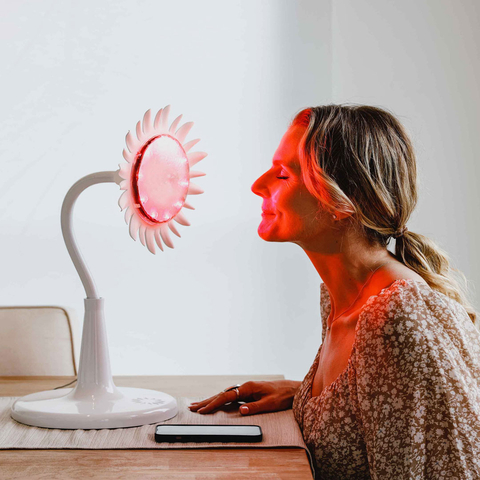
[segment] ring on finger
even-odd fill
[[[240,393],[238,389],[238,388],[242,385],[238,384],[223,390],[223,393],[227,392],[231,390],[234,390],[236,394],[236,399],[234,400],[238,400],[240,396]]]

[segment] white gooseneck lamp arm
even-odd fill
[[[95,299],[99,298],[93,279],[78,248],[76,243],[72,226],[72,210],[77,199],[84,190],[93,185],[101,183],[115,183],[119,184],[122,180],[117,171],[106,171],[91,174],[84,177],[77,181],[69,190],[66,195],[62,205],[61,216],[61,227],[64,240],[68,251],[82,282],[86,292],[87,298],[91,298]]]
[[[189,223],[181,211],[183,207],[193,209],[185,200],[188,194],[196,195],[203,193],[202,189],[190,182],[191,178],[206,175],[201,172],[191,171],[191,167],[207,155],[203,152],[187,153],[199,140],[182,143],[194,123],[188,122],[177,129],[181,115],[168,127],[169,105],[159,111],[153,121],[150,109],[136,127],[136,137],[129,132],[126,137],[127,148],[123,152],[126,163],[121,164],[119,170],[100,172],[85,176],[74,184],[67,193],[62,206],[61,219],[62,233],[69,253],[86,290],[85,311],[77,385],[73,388],[45,391],[25,396],[15,401],[11,409],[12,418],[27,425],[49,428],[72,429],[96,429],[130,427],[162,422],[175,416],[178,411],[176,399],[163,392],[145,389],[115,387],[111,373],[104,314],[104,299],[99,297],[92,277],[76,244],[72,227],[72,211],[78,196],[89,186],[100,183],[117,183],[124,192],[119,200],[119,206],[124,211],[130,234],[134,240],[138,237],[151,253],[155,254],[155,244],[163,251],[163,245],[174,248],[169,231],[180,237],[173,221],[188,227]]]
[[[76,242],[72,226],[72,213],[74,205],[78,197],[86,188],[99,183],[108,183],[113,182],[119,184],[121,180],[117,172],[111,171],[90,174],[77,181],[68,191],[63,202],[61,214],[61,227],[64,240],[68,251],[82,282],[86,292],[85,305],[85,313],[82,338],[81,352],[77,384],[73,396],[78,397],[94,394],[98,389],[108,394],[118,397],[118,393],[112,379],[104,314],[104,300],[98,296],[95,284]]]

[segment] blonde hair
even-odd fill
[[[377,107],[358,105],[327,105],[304,109],[296,115],[291,124],[307,127],[299,146],[299,156],[304,181],[307,188],[322,204],[327,211],[348,213],[357,220],[369,240],[387,248],[390,239],[405,230],[406,224],[417,203],[417,179],[416,160],[411,142],[402,125],[391,113]],[[467,299],[466,277],[459,271],[451,267],[447,254],[431,240],[423,235],[407,230],[396,239],[395,255],[401,262],[421,276],[431,288],[438,290],[462,305],[474,323],[477,314]]]

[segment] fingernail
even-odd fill
[[[241,406],[240,409],[243,414],[244,412],[244,414],[249,412],[249,410],[247,406]]]

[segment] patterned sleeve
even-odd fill
[[[357,393],[357,414],[362,428],[366,446],[371,477],[375,479],[461,479],[480,478],[480,358],[479,335],[465,311],[459,304],[428,288],[423,290],[419,285],[402,285],[368,305],[359,320],[355,350],[355,378]]]

